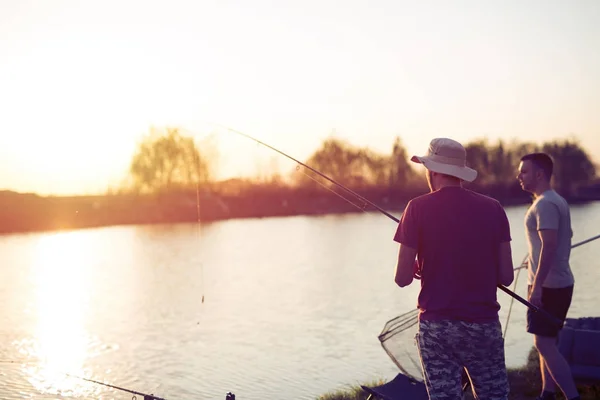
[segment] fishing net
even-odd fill
[[[400,370],[403,374],[419,382],[423,382],[423,378],[418,351],[415,340],[415,335],[418,331],[418,309],[415,309],[389,320],[385,325],[378,337],[381,345],[392,361]]]

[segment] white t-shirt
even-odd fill
[[[565,199],[553,190],[548,190],[537,197],[526,213],[525,220],[525,227],[529,250],[528,263],[528,284],[532,286],[537,271],[541,247],[541,241],[538,231],[545,229],[556,229],[558,237],[556,255],[556,259],[542,287],[551,288],[560,288],[574,285],[574,279],[569,262],[571,247],[572,232],[569,206]]]

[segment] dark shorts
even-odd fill
[[[561,288],[542,288],[542,309],[564,322],[567,315],[571,302],[573,294],[573,286]],[[540,336],[549,337],[557,337],[561,328],[550,321],[542,315],[528,308],[527,313],[527,332]],[[531,284],[528,287],[528,297],[531,291]]]

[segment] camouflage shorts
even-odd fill
[[[509,388],[504,353],[504,343],[500,323],[470,323],[458,321],[420,321],[416,340],[423,369],[425,381],[430,399],[457,400],[462,399],[462,378],[463,368],[467,371],[473,390],[475,398],[490,400],[504,400],[508,398]]]

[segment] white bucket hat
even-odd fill
[[[447,138],[435,138],[430,143],[427,156],[412,156],[411,161],[422,164],[430,171],[448,175],[456,177],[464,181],[471,182],[477,177],[477,171],[466,166],[466,149],[457,141]]]

